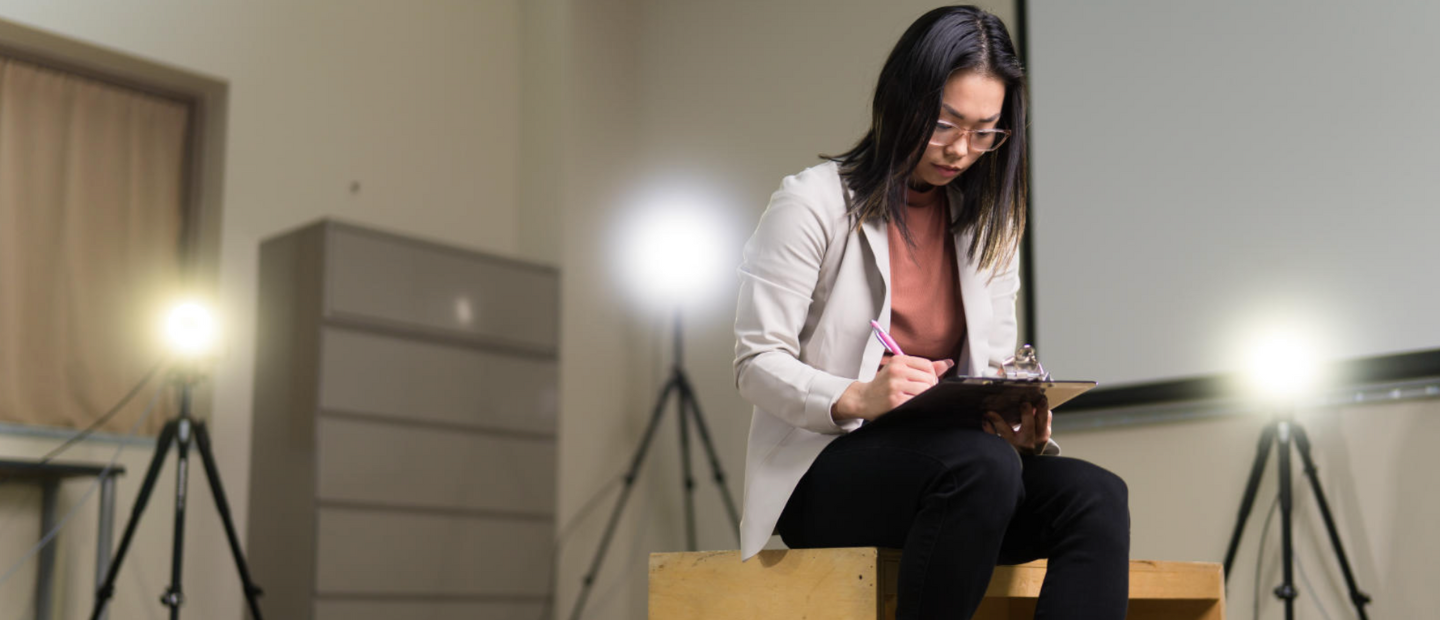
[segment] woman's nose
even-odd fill
[[[969,133],[961,133],[961,135],[947,146],[945,150],[948,157],[952,159],[959,159],[964,157],[968,152],[968,143]]]

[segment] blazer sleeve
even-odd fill
[[[803,193],[784,185],[773,196],[756,229],[744,247],[739,273],[739,289],[735,325],[736,342],[734,368],[736,383],[742,397],[755,406],[793,426],[818,433],[843,434],[859,427],[859,419],[837,425],[831,414],[832,406],[855,379],[836,376],[801,362],[800,337],[812,303],[832,227],[840,224],[827,218]]]
[[[1004,361],[1012,355],[1017,347],[1017,336],[1016,301],[1020,285],[1019,270],[1019,257],[1017,252],[1000,270],[990,285],[991,300],[993,313],[993,325],[989,337],[990,366],[993,371],[1000,372]],[[1060,455],[1060,446],[1050,438],[1040,454],[1052,456]]]

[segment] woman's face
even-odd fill
[[[1005,95],[1005,84],[995,77],[967,71],[954,74],[947,80],[942,97],[940,120],[965,129],[984,129],[995,128],[1002,112]],[[944,185],[952,181],[984,154],[969,151],[969,134],[964,134],[948,145],[928,144],[919,164],[910,177],[912,184],[922,187]]]

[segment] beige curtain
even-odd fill
[[[21,61],[0,57],[0,421],[67,427],[86,427],[117,401],[159,359],[158,318],[168,299],[177,293],[181,276],[188,105]],[[148,389],[101,430],[124,433],[138,419],[151,395]],[[168,392],[142,432],[156,433],[174,407]]]

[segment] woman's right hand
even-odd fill
[[[951,360],[932,361],[923,358],[908,356],[894,356],[881,369],[872,381],[866,382],[856,381],[848,387],[832,409],[832,416],[836,422],[855,419],[873,420],[895,408],[936,384],[939,376],[956,364]]]

